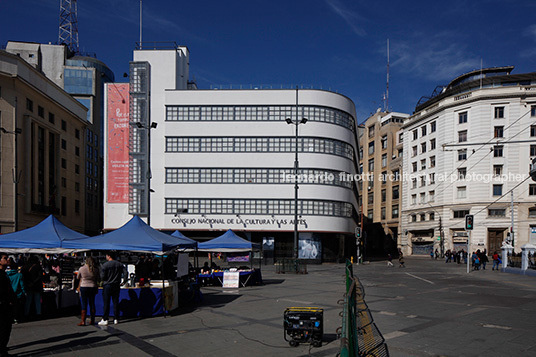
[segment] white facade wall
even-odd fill
[[[157,128],[151,130],[151,188],[155,191],[151,195],[151,225],[157,229],[191,231],[224,230],[282,232],[291,232],[294,228],[294,214],[231,214],[180,212],[166,212],[165,199],[286,200],[294,201],[294,181],[276,184],[260,183],[166,183],[166,168],[254,168],[293,169],[295,153],[291,152],[166,152],[166,137],[232,137],[291,138],[294,143],[296,125],[288,125],[284,119],[279,121],[248,120],[238,121],[223,120],[201,121],[166,121],[166,106],[288,106],[294,109],[296,104],[296,90],[186,90],[186,81],[182,82],[182,74],[174,70],[187,64],[187,51],[135,51],[134,61],[149,61],[151,69],[150,122],[158,123]],[[299,137],[320,138],[348,143],[357,157],[357,145],[355,131],[345,126],[308,118],[307,124],[299,124]],[[299,200],[337,201],[358,212],[357,198],[353,188],[322,184],[299,184]],[[355,124],[355,108],[353,102],[340,94],[318,90],[298,90],[299,108],[310,106],[345,112],[349,116],[353,127]],[[356,223],[351,216],[331,215],[304,215],[299,217],[299,232],[311,232],[353,234]],[[325,153],[303,151],[299,153],[300,168],[340,171],[356,175],[356,165],[353,158]],[[130,219],[128,204],[105,204],[105,229],[118,228]]]
[[[493,194],[493,184],[502,184],[503,195],[514,188],[514,214],[515,246],[520,247],[530,241],[529,234],[531,226],[536,226],[536,220],[528,218],[528,208],[536,203],[536,196],[529,194],[529,185],[534,183],[530,179],[521,183],[528,175],[530,145],[536,143],[536,138],[530,136],[530,126],[536,123],[536,118],[530,115],[531,106],[536,103],[535,86],[512,86],[480,89],[464,94],[446,98],[431,107],[413,115],[405,126],[404,147],[404,173],[412,173],[412,163],[417,162],[418,171],[414,174],[426,174],[435,173],[437,183],[413,188],[410,179],[404,180],[402,218],[403,235],[400,243],[408,254],[423,231],[434,230],[433,238],[423,240],[435,242],[435,248],[439,248],[439,215],[441,215],[445,239],[445,250],[455,248],[453,238],[454,232],[464,232],[464,218],[454,218],[453,210],[467,210],[474,215],[475,227],[471,235],[471,250],[490,248],[490,231],[503,230],[504,238],[511,225],[510,194],[502,197]],[[421,143],[429,142],[431,138],[436,138],[436,150],[421,153]],[[493,176],[494,165],[502,165],[504,174],[512,176],[504,180]],[[491,217],[488,209],[505,209],[505,217]],[[494,157],[493,148],[497,144],[504,145],[503,157]],[[495,126],[504,126],[504,138],[494,138]],[[457,175],[459,168],[467,168],[467,178],[462,180],[450,175]],[[494,118],[495,107],[504,107],[504,118]],[[467,142],[459,144],[459,132],[467,129]],[[459,149],[467,149],[467,161],[458,160]],[[462,111],[467,113],[467,123],[459,123],[459,115]],[[429,168],[429,158],[435,154],[436,168]],[[431,134],[429,126],[434,120],[437,124],[437,131]],[[427,136],[421,136],[421,127],[428,125]],[[420,194],[426,193],[426,203],[420,203]],[[421,159],[427,160],[426,170],[421,169]],[[430,202],[429,191],[435,191],[435,200]],[[461,187],[465,187],[465,197],[457,193]],[[429,212],[435,212],[435,220],[429,220]],[[413,140],[413,132],[418,129],[418,140]],[[417,222],[410,222],[413,214],[417,214]],[[418,147],[418,154],[413,156],[413,146]],[[427,218],[422,222],[420,216],[424,212]],[[417,199],[416,205],[411,201],[414,194]]]

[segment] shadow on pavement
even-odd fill
[[[85,333],[80,333],[58,336],[22,344],[9,347],[10,352],[21,348],[44,343],[59,342],[63,340],[69,340],[69,341],[49,347],[44,347],[28,351],[19,352],[15,355],[22,356],[47,355],[55,352],[57,353],[62,350],[69,351],[73,349],[82,349],[89,345],[93,345],[104,342],[114,336],[112,335],[80,338],[96,331]]]
[[[281,284],[286,281],[284,280],[286,279],[263,279],[263,285],[270,285],[277,284]]]

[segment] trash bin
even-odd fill
[[[290,346],[296,347],[301,343],[310,343],[315,347],[319,347],[322,345],[323,331],[323,309],[315,307],[288,307],[284,313],[284,334],[285,340],[289,342]]]

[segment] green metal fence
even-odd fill
[[[388,348],[382,335],[375,324],[369,309],[365,301],[365,291],[359,279],[353,275],[353,268],[351,262],[347,260],[346,265],[346,293],[343,299],[339,302],[343,304],[342,319],[342,324],[340,330],[340,335],[341,345],[339,354],[341,357],[358,356],[389,356]]]

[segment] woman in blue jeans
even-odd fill
[[[89,304],[91,319],[91,325],[95,325],[95,315],[96,311],[95,304],[95,297],[98,291],[98,282],[100,279],[100,274],[94,258],[88,257],[84,265],[79,269],[78,276],[80,283],[81,311],[81,321],[78,326],[86,326],[87,305]]]

